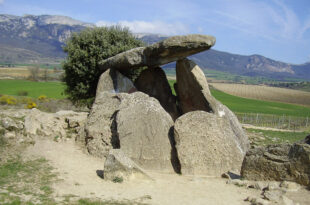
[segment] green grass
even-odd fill
[[[175,84],[176,80],[168,80],[168,82],[171,88],[173,95],[177,95],[176,94],[174,87],[174,82]]]
[[[243,98],[231,95],[228,94],[211,88],[211,92],[214,97],[225,105],[234,112],[243,113],[261,113],[266,114],[283,115],[292,116],[305,117],[309,117],[310,115],[310,108],[302,106],[295,105],[283,103],[263,101],[251,99]]]
[[[310,108],[302,106],[295,105],[283,103],[263,101],[238,97],[213,89],[211,89],[211,92],[214,97],[225,105],[234,112],[239,113],[258,113],[278,115],[282,115],[302,117],[310,117]],[[177,81],[173,80],[169,80],[169,83],[175,95],[173,84]]]
[[[47,64],[49,63],[45,64],[17,64],[19,63],[15,64],[11,64],[0,62],[0,67],[18,67],[23,66],[21,67],[35,66],[39,66],[41,68],[54,69],[54,68],[58,69],[62,69],[62,67],[60,63],[56,64]]]
[[[54,202],[52,195],[53,191],[50,185],[56,180],[56,175],[52,173],[52,167],[50,167],[45,159],[38,159],[26,161],[23,161],[19,156],[8,161],[0,166],[0,186],[2,190],[6,190],[6,192],[0,192],[0,204],[17,204],[15,205],[24,204],[37,204],[39,201],[39,204],[53,204]],[[24,195],[29,196],[28,200],[23,199]]]
[[[258,145],[268,145],[273,144],[290,143],[294,143],[304,139],[309,133],[305,132],[290,132],[274,131],[266,130],[250,129],[246,129],[249,134],[251,141]],[[254,134],[258,136],[262,136],[264,138],[255,137],[257,138],[251,138],[252,134]]]
[[[66,98],[66,96],[62,94],[64,92],[65,86],[63,83],[59,82],[37,82],[22,80],[0,80],[0,94],[5,95],[11,95],[16,96],[21,92],[27,92],[29,97],[37,98],[41,95],[45,95],[49,98],[61,99]]]

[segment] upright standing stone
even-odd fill
[[[173,95],[169,84],[164,71],[159,67],[155,68],[150,68],[143,71],[138,78],[135,83],[136,86],[138,90],[149,95],[150,96],[156,98],[160,103],[165,110],[169,113],[173,120],[175,120],[179,117],[179,113],[176,104],[176,97]]]
[[[173,122],[169,114],[164,110],[156,99],[140,92],[136,92],[121,98],[122,103],[116,116],[116,122],[117,132],[121,148],[125,154],[143,168],[146,169],[173,172],[172,156],[171,154],[172,150],[171,139],[173,136],[172,128],[173,126]]]
[[[131,93],[136,91],[136,89],[131,80],[126,77],[116,70],[114,69],[108,69],[102,74],[101,75],[98,82],[96,93],[96,95],[101,92],[120,93]]]
[[[177,152],[181,167],[181,174],[194,174],[201,175],[220,176],[223,172],[232,171],[239,172],[240,170],[244,154],[237,139],[235,137],[228,121],[213,114],[202,111],[194,111],[183,115],[176,120],[174,130]]]
[[[248,138],[244,132],[241,125],[235,115],[225,106],[218,101],[211,95],[207,81],[205,76],[203,72],[194,62],[187,59],[184,59],[177,61],[176,70],[177,82],[176,86],[181,109],[184,114],[188,112],[194,111],[201,110],[212,113],[228,121],[229,126],[240,145],[244,155],[249,147],[249,143]]]
[[[177,60],[176,69],[177,91],[179,99],[182,112],[185,113],[192,111],[199,110],[203,110],[208,112],[212,111],[210,104],[206,99],[204,94],[210,94],[209,88],[204,74],[202,70],[192,61],[187,59],[183,59],[178,61]]]
[[[117,110],[121,102],[120,101],[118,96],[123,94],[112,93],[106,92],[101,92],[96,95],[96,98],[86,122],[85,129],[85,141],[88,152],[93,155],[102,158],[106,158],[108,155],[110,149],[115,148],[119,148],[118,144],[113,141],[113,117]]]

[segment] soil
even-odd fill
[[[59,142],[55,142],[46,138],[41,138],[36,140],[35,144],[26,150],[25,156],[32,158],[35,157],[45,157],[55,169],[61,181],[54,184],[55,196],[60,202],[66,196],[77,196],[81,198],[95,198],[105,200],[124,200],[137,201],[149,204],[181,204],[215,204],[219,205],[224,204],[236,205],[249,203],[244,201],[248,196],[259,197],[261,191],[253,189],[248,189],[230,184],[226,184],[227,179],[201,176],[184,176],[176,174],[171,174],[155,172],[147,172],[155,181],[141,181],[137,180],[131,181],[125,181],[121,183],[115,183],[103,180],[100,176],[104,165],[104,161],[89,155],[72,140]]]

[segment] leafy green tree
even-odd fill
[[[79,33],[74,33],[70,39],[66,43],[63,49],[68,55],[62,66],[65,72],[64,78],[63,79],[67,86],[65,91],[69,96],[70,100],[75,103],[92,102],[95,96],[97,84],[102,71],[99,71],[98,66],[98,62],[125,51],[133,48],[143,46],[143,43],[135,38],[128,29],[118,26],[113,26],[111,27],[103,27],[89,28],[84,30]],[[126,71],[122,73],[131,79],[135,78],[140,69]]]

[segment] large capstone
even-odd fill
[[[238,141],[233,132],[228,121],[216,115],[203,111],[194,111],[186,114],[177,119],[175,123],[174,129],[177,152],[181,167],[181,173],[184,174],[219,176],[224,172],[231,171],[239,172],[240,170],[244,154],[239,142]]]
[[[116,55],[100,62],[99,61],[100,69],[103,71],[109,68],[119,69],[117,70],[137,68],[145,66],[151,67],[155,67],[169,63],[203,51],[207,50],[215,44],[215,37],[206,35],[190,34],[192,35],[178,36],[174,36],[149,46],[145,47],[141,47],[132,49]]]
[[[294,144],[286,144],[270,145],[266,147],[262,147],[262,146],[250,149],[247,153],[244,159],[242,166],[241,174],[245,179],[254,180],[262,180],[285,181],[293,181],[306,186],[310,186],[310,145],[303,143],[298,143]]]
[[[139,91],[148,94],[148,95],[157,99],[165,110],[169,113],[173,120],[176,120],[179,116],[180,115],[177,108],[176,103],[176,98],[172,93],[171,89],[164,71],[159,67],[155,67],[157,68],[150,68],[143,71],[138,78],[135,83],[135,85]]]

